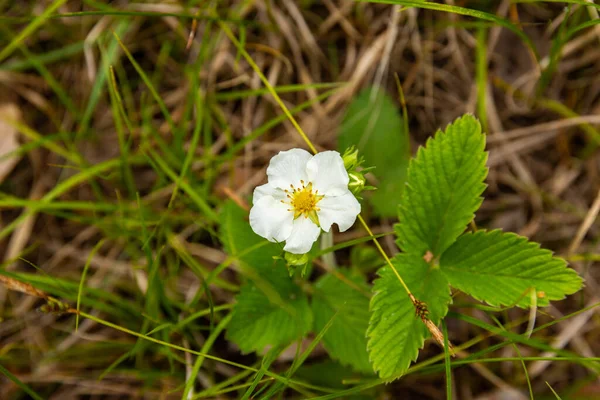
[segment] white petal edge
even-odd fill
[[[313,184],[313,188],[319,191],[319,194],[334,196],[339,196],[348,191],[349,176],[344,166],[342,158],[338,152],[334,151],[327,151],[316,154],[308,161],[306,168],[309,180]]]
[[[332,224],[335,223],[338,225],[340,232],[344,232],[352,226],[361,210],[360,204],[353,194],[346,189],[346,193],[340,196],[330,197],[332,196],[326,196],[317,203],[317,207],[321,210],[317,212],[321,227],[325,232],[329,232]]]
[[[313,156],[305,150],[301,149],[291,149],[289,150],[280,152],[272,158],[267,169],[268,180],[269,184],[282,189],[289,189],[290,183],[296,187],[300,186],[300,180],[304,180],[308,184],[308,176],[306,172],[306,166],[308,162]]]
[[[289,206],[280,202],[273,197],[267,195],[256,201],[250,211],[249,221],[251,227],[256,234],[272,242],[283,242],[290,236],[293,226],[293,213],[288,210]]]
[[[314,242],[318,239],[321,229],[314,223],[310,219],[303,216],[301,216],[294,220],[292,232],[287,239],[284,248],[285,251],[295,254],[304,254],[309,252]]]
[[[284,191],[274,186],[269,183],[256,187],[253,193],[253,197],[252,201],[255,205],[262,197],[267,196],[271,196],[277,200],[287,200],[286,195]]]

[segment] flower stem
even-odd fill
[[[387,255],[375,237],[373,237],[373,233],[363,218],[359,213],[358,218],[359,220],[369,235],[374,238],[372,240],[379,251],[384,258],[386,262],[391,268],[401,284],[406,291],[414,305],[416,306],[413,295],[408,287]]]
[[[321,237],[321,241],[320,245],[322,251],[323,250],[333,246],[333,234],[331,230],[328,232],[324,232]],[[334,251],[323,254],[323,260],[325,264],[329,267],[333,268],[337,268],[337,264],[334,252]]]

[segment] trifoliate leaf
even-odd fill
[[[401,375],[417,357],[419,349],[423,346],[425,338],[430,335],[425,325],[416,314],[414,306],[395,274],[387,265],[378,271],[379,278],[374,282],[373,293],[370,306],[372,312],[368,332],[368,352],[374,368],[383,379]],[[451,298],[447,280],[440,270],[429,265],[419,256],[404,253],[396,256],[392,261],[397,271],[417,299],[426,303],[431,321],[436,324],[446,315]]]
[[[505,233],[499,230],[489,231],[480,231],[464,234],[440,258],[440,268],[452,286],[468,294],[493,306],[512,306],[529,307],[532,303],[532,293],[536,296],[535,303],[539,306],[547,306],[549,301],[563,299],[566,295],[574,293],[581,288],[582,280],[574,270],[567,268],[565,260],[553,256],[551,251],[543,249],[539,245],[513,233]]]
[[[312,306],[314,318],[314,332],[320,332],[333,317],[332,323],[322,339],[324,346],[332,358],[339,360],[344,365],[350,365],[358,372],[373,373],[373,369],[370,364],[367,352],[367,346],[366,333],[369,321],[369,289],[360,277],[352,275],[349,271],[339,271],[341,275],[337,276],[331,274],[325,275],[316,283]]]
[[[365,197],[369,197],[376,214],[385,217],[395,217],[397,213],[397,205],[403,191],[410,152],[408,133],[405,128],[397,107],[392,100],[384,91],[368,88],[360,92],[347,109],[340,129],[338,147],[341,154],[353,144],[360,151],[359,155],[365,158],[364,166],[376,166],[372,173],[378,178],[377,190],[370,194],[364,193]]]
[[[245,276],[249,278],[242,286],[240,292],[236,297],[236,303],[232,312],[232,319],[227,328],[227,338],[237,344],[244,353],[252,351],[262,352],[267,346],[285,345],[303,336],[310,330],[312,323],[312,316],[306,295],[302,291],[289,277],[285,264],[280,260],[276,261],[273,257],[281,255],[282,251],[277,245],[267,242],[252,231],[247,220],[247,213],[232,202],[227,202],[220,215],[222,241],[227,252],[238,259],[237,263]]]
[[[439,256],[450,246],[463,231],[482,202],[481,195],[485,188],[487,154],[484,150],[485,139],[478,121],[472,115],[465,115],[448,126],[445,132],[438,131],[435,136],[427,141],[425,148],[420,148],[416,156],[411,162],[408,170],[407,185],[400,203],[399,214],[400,223],[395,226],[398,237],[398,244],[404,251],[424,255],[429,251],[434,256]]]

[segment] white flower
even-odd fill
[[[295,254],[303,254],[308,252],[323,230],[329,232],[332,224],[336,223],[342,232],[350,229],[361,209],[360,204],[348,188],[349,178],[340,155],[337,151],[326,151],[313,155],[299,148],[281,152],[272,158],[267,169],[268,183],[254,189],[253,206],[250,212],[250,224],[254,232],[272,242],[286,242],[283,250]]]

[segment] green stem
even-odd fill
[[[325,250],[325,249],[333,247],[333,234],[331,230],[328,232],[324,232],[321,237],[320,250]],[[322,255],[323,260],[326,265],[331,268],[337,268],[337,263],[334,252],[330,251]]]

